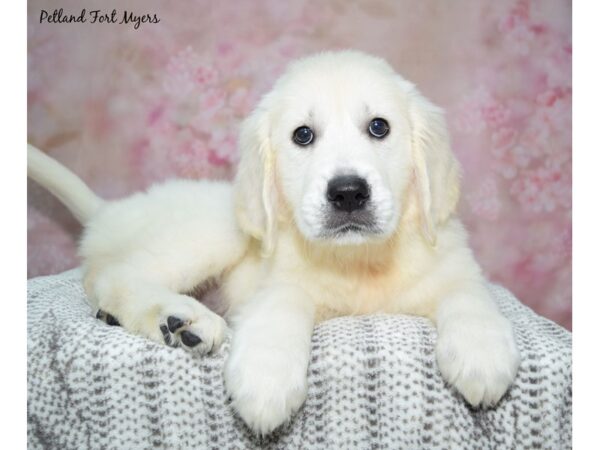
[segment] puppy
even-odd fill
[[[305,400],[311,335],[315,323],[333,316],[382,312],[430,317],[438,332],[436,354],[441,375],[473,405],[494,405],[503,395],[515,377],[520,360],[510,325],[486,290],[485,281],[467,243],[467,235],[455,213],[459,195],[460,168],[450,148],[443,113],[381,59],[353,51],[322,53],[294,62],[243,124],[240,140],[241,161],[233,185],[222,182],[180,180],[168,182],[122,200],[106,202],[98,198],[77,177],[39,151],[29,148],[29,175],[59,197],[85,226],[80,246],[86,292],[97,309],[117,319],[125,329],[153,340],[202,354],[217,348],[225,338],[226,322],[186,293],[206,280],[218,276],[233,333],[230,353],[224,369],[225,383],[236,411],[255,432],[266,435],[291,417]]]

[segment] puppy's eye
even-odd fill
[[[303,146],[309,145],[314,139],[314,134],[312,130],[306,126],[301,126],[294,131],[293,136],[293,141],[297,144]]]
[[[379,118],[374,118],[370,123],[368,129],[369,133],[374,137],[378,139],[382,139],[388,134],[390,129],[388,123],[385,119]]]

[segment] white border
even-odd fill
[[[2,363],[0,387],[2,436],[2,448],[26,448],[26,346],[27,342],[26,323],[26,179],[25,141],[26,137],[26,46],[27,42],[26,25],[26,2],[6,2],[2,8],[2,25],[0,29],[0,41],[3,66],[0,87],[0,122],[2,130],[0,173],[0,188],[3,214],[0,233],[2,298]]]
[[[599,34],[600,2],[580,0],[575,2],[573,10],[574,65],[573,90],[573,178],[574,182],[573,197],[573,343],[574,380],[573,391],[573,429],[574,433],[573,448],[588,448],[598,443],[598,416],[600,373],[598,330],[600,326],[600,289],[596,283],[600,278],[597,273],[600,251],[600,139],[600,63]]]

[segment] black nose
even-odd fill
[[[369,187],[365,179],[352,175],[346,175],[344,176],[337,176],[329,181],[327,189],[327,196],[328,200],[336,209],[351,212],[363,208],[368,200],[370,195],[369,191]]]

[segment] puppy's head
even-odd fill
[[[308,241],[345,245],[355,245],[388,239],[397,230],[409,189],[413,190],[418,206],[421,229],[428,242],[435,243],[435,228],[454,211],[459,197],[459,168],[451,152],[442,111],[423,97],[412,84],[402,78],[383,60],[354,51],[320,53],[293,63],[243,125],[240,140],[241,158],[235,185],[238,219],[243,230],[262,241],[265,252],[272,250],[277,233],[278,211],[283,203],[290,210],[296,227]]]

